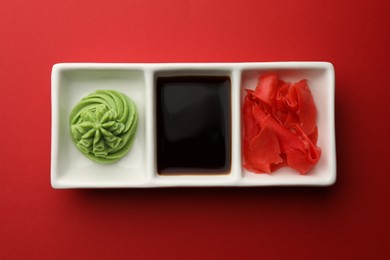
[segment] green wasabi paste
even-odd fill
[[[72,138],[78,148],[85,156],[94,161],[100,163],[112,163],[117,161],[127,154],[131,148],[135,138],[138,122],[138,116],[136,107],[134,103],[130,98],[119,92],[112,90],[97,90],[97,91],[83,98],[73,109],[70,115],[70,126]]]

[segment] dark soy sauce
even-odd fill
[[[157,77],[157,84],[156,108],[157,124],[156,134],[157,140],[157,172],[162,175],[185,174],[225,174],[231,171],[231,85],[229,76],[174,76],[170,77]]]

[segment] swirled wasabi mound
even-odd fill
[[[117,161],[127,154],[131,148],[135,138],[138,122],[138,116],[136,107],[133,101],[125,95],[119,92],[112,90],[97,90],[97,91],[83,98],[73,109],[70,115],[70,125],[72,138],[78,148],[85,156],[94,161],[100,163],[112,163]]]

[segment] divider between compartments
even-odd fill
[[[156,125],[155,120],[155,97],[154,76],[155,72],[150,66],[146,66],[144,70],[145,83],[146,91],[146,111],[145,115],[146,133],[146,170],[147,186],[154,187],[156,185],[153,184],[157,174],[156,167],[156,146],[155,133],[154,133]]]
[[[232,177],[237,184],[239,184],[242,178],[241,153],[241,99],[241,92],[240,94],[241,86],[241,69],[236,65],[232,65],[231,76],[231,128],[232,126],[231,133],[232,134],[231,141],[232,141],[231,156],[232,161],[231,166],[231,173]]]

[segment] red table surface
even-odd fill
[[[388,1],[341,1],[337,0],[317,1],[247,1],[171,0],[167,1],[131,0],[91,1],[0,0],[0,86],[1,90],[0,115],[0,259],[208,259],[389,259],[390,176],[389,139],[389,62],[390,30]],[[59,62],[238,62],[242,61],[328,61],[334,64],[336,75],[336,95],[337,183],[332,187],[220,188],[131,189],[110,190],[53,190],[50,185],[50,147],[51,125],[50,77],[52,65]]]

